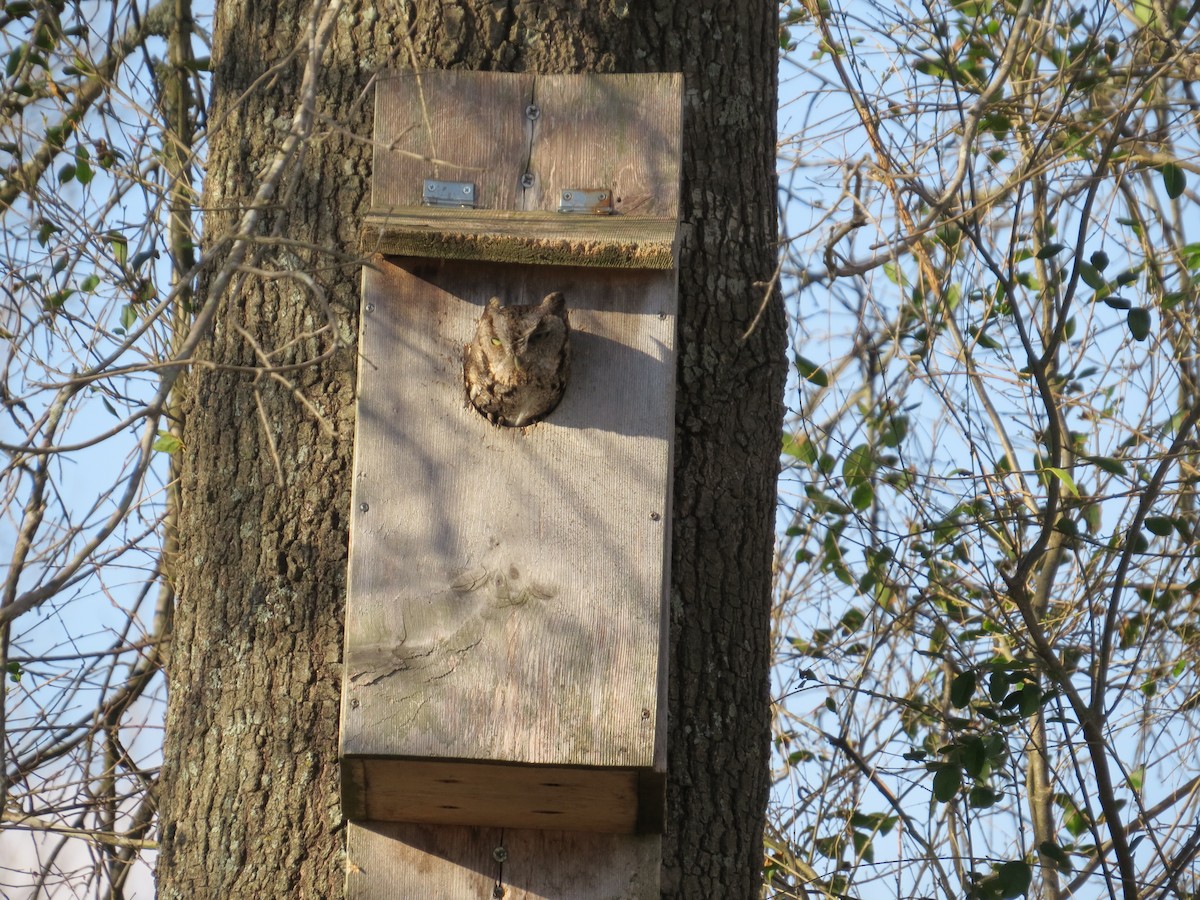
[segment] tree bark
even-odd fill
[[[768,0],[538,3],[531,0],[416,0],[378,7],[354,1],[344,8],[324,61],[318,129],[268,217],[261,268],[312,273],[347,345],[357,331],[358,273],[343,256],[353,252],[369,189],[370,78],[383,68],[458,68],[556,73],[682,71],[686,79],[673,550],[668,812],[662,895],[752,897],[759,891],[769,755],[768,633],[775,491],[785,371],[783,311],[777,297],[762,301],[775,259],[776,6]],[[169,674],[170,698],[161,790],[159,885],[161,897],[338,896],[344,888],[337,764],[338,707],[353,425],[355,352],[346,346],[319,364],[287,373],[287,383],[224,368],[197,367],[187,385],[177,608]],[[206,248],[229,234],[292,114],[303,57],[289,59],[312,13],[301,0],[220,0],[215,26],[206,209]],[[274,365],[301,362],[332,348],[333,335],[309,336],[321,323],[320,303],[300,279],[249,277],[222,307],[204,355],[217,366],[256,366],[256,342]]]

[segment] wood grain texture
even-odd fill
[[[365,758],[354,758],[343,761],[344,810],[349,818],[377,821],[594,831],[604,833],[656,833],[662,830],[663,774],[621,768],[587,769],[544,766],[520,766],[456,761]]]
[[[491,898],[498,886],[507,900],[659,900],[659,862],[662,841],[656,836],[601,835],[555,831],[350,823],[348,829],[346,900],[395,900],[399,898]],[[497,860],[496,848],[503,848],[503,864]]]
[[[475,182],[478,205],[496,209],[516,209],[521,199],[520,175],[528,162],[532,124],[524,112],[532,99],[534,75],[440,71],[391,73],[380,77],[376,92],[375,143],[372,186],[372,210],[421,206],[424,178]]]
[[[382,260],[365,272],[341,741],[344,758],[409,757],[664,771],[661,694],[674,384],[674,272],[508,266],[429,260]],[[462,379],[462,350],[487,299],[497,293],[505,303],[533,302],[553,290],[565,292],[572,327],[573,369],[563,401],[545,421],[524,429],[493,426],[466,403]]]
[[[670,268],[674,266],[679,200],[682,77],[673,74],[538,76],[501,73],[427,72],[390,74],[381,78],[377,94],[375,167],[372,206],[363,228],[361,246],[365,252],[538,264]],[[420,207],[425,178],[475,183],[476,211]],[[611,190],[615,216],[558,213],[563,190]]]
[[[534,102],[540,114],[533,124],[533,147],[529,167],[535,181],[524,197],[526,210],[557,210],[563,189],[612,189],[617,215],[677,219],[680,154],[682,76],[676,74],[642,75],[584,75],[538,77],[534,86]]]
[[[677,221],[665,218],[569,215],[552,212],[514,212],[497,210],[426,208],[365,215],[359,248],[369,253],[503,262],[517,264],[541,264],[640,269],[671,269],[675,264]]]

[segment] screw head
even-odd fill
[[[529,188],[533,186],[535,179],[532,173],[524,173],[521,178],[522,187]]]
[[[365,513],[369,511],[369,504],[366,502],[361,502],[359,505],[360,512]]]
[[[526,115],[531,120],[536,120],[540,115],[540,111],[539,107],[533,104],[529,104],[526,109]]]
[[[492,855],[495,860],[500,863],[506,862],[508,858],[508,852],[506,848],[502,846],[494,848]]]

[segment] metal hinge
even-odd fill
[[[561,192],[559,213],[580,213],[600,215],[611,215],[615,213],[613,202],[612,192],[608,190],[591,190],[567,189]]]
[[[422,198],[423,205],[439,207],[455,207],[476,208],[476,193],[474,183],[464,182],[441,181],[434,179],[425,179]]]

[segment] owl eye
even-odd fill
[[[500,339],[496,338],[492,338],[491,343],[495,346],[500,346],[502,345],[502,341]]]

